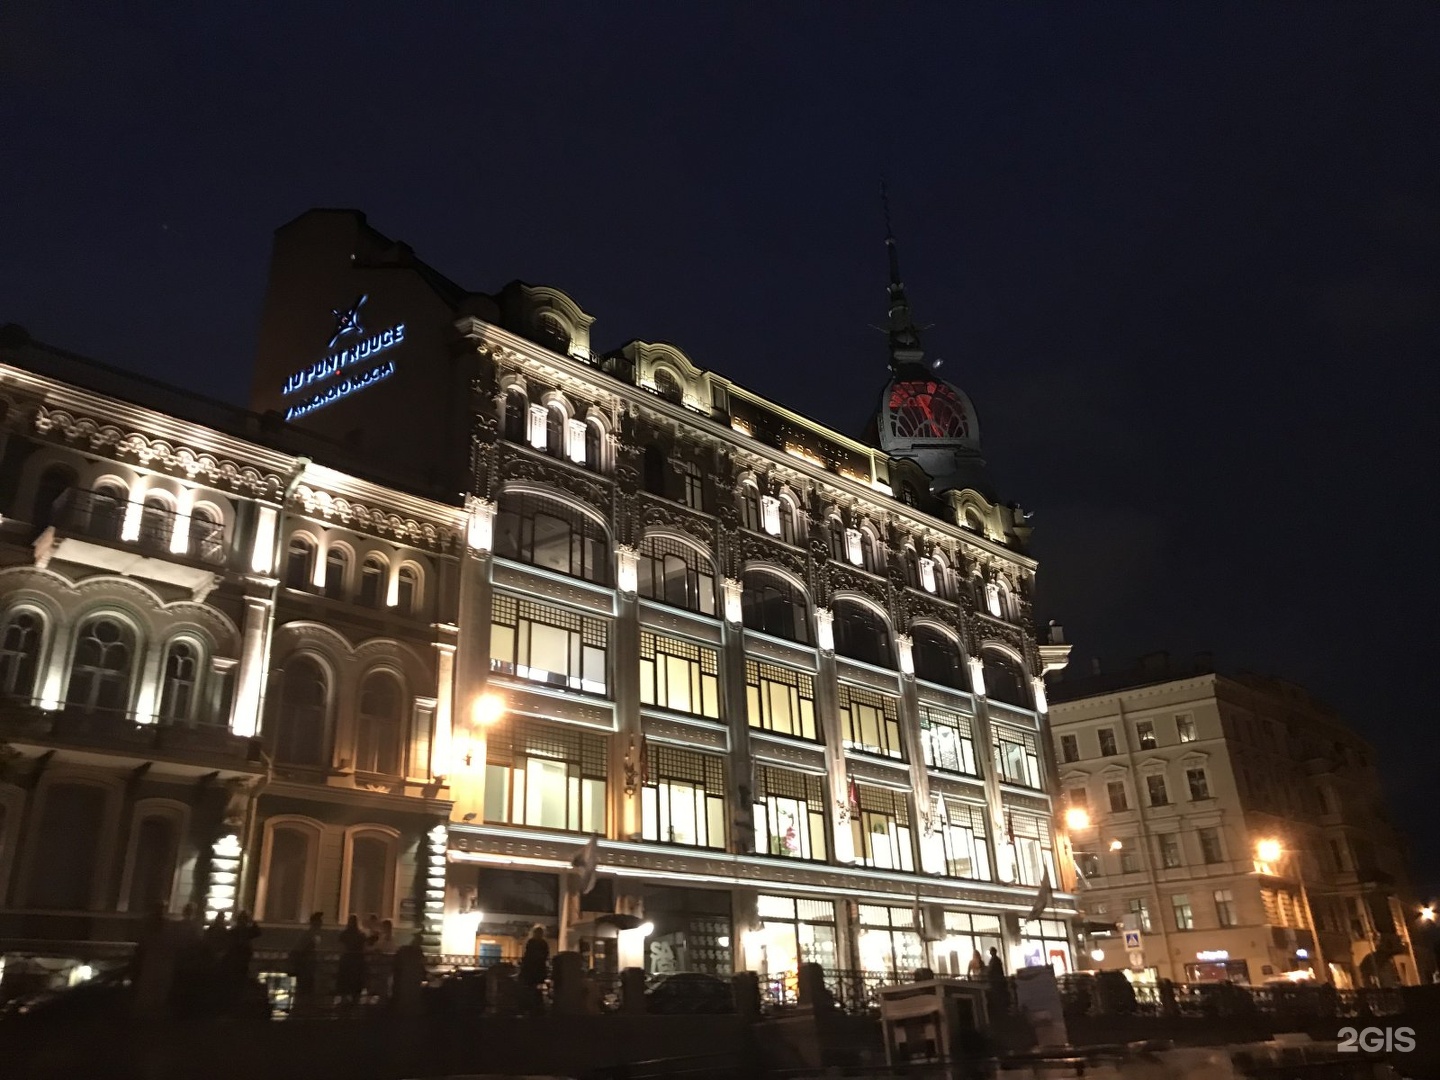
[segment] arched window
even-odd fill
[[[402,691],[395,677],[387,672],[375,672],[366,677],[360,693],[356,761],[356,770],[394,776],[401,773],[402,743]]]
[[[421,598],[420,580],[418,571],[413,565],[405,564],[400,567],[397,573],[397,609],[405,613],[414,613]]]
[[[287,587],[295,589],[309,589],[313,580],[315,553],[315,546],[307,537],[297,534],[291,537],[288,547],[285,575],[285,583]]]
[[[171,509],[172,504],[168,495],[160,492],[150,492],[145,495],[142,508],[139,541],[143,545],[165,551],[169,551],[172,535],[174,518]]]
[[[529,402],[526,394],[520,389],[512,389],[506,393],[505,406],[505,437],[512,442],[528,443]]]
[[[282,825],[274,828],[271,834],[267,867],[264,909],[262,916],[267,922],[302,923],[308,919],[308,889],[312,856],[312,832],[306,829]]]
[[[328,679],[315,661],[305,657],[293,657],[286,664],[282,679],[276,749],[277,759],[290,764],[321,766],[327,764],[326,755],[328,736]]]
[[[566,447],[566,435],[567,419],[563,410],[555,405],[551,405],[546,411],[546,448],[551,455],[562,458],[567,458]]]
[[[367,556],[362,566],[359,593],[359,604],[373,608],[379,607],[386,594],[386,581],[388,566],[383,556],[373,553]]]
[[[917,490],[914,484],[908,481],[904,481],[901,485],[900,490],[900,498],[903,503],[912,507],[919,507],[919,498]]]
[[[866,528],[860,530],[862,550],[862,557],[864,569],[871,573],[878,574],[884,571],[884,561],[882,556],[878,539],[870,529]]]
[[[76,486],[78,478],[74,469],[64,464],[52,464],[43,471],[38,480],[31,515],[31,522],[37,534],[45,528],[54,523],[58,502],[65,493]]]
[[[558,316],[548,312],[542,312],[537,319],[537,337],[539,343],[560,354],[568,354],[571,341],[571,334]]]
[[[782,495],[779,500],[779,509],[780,539],[787,544],[795,544],[800,537],[798,510],[793,500],[787,495]]]
[[[906,547],[904,556],[907,584],[914,588],[921,588],[921,578],[919,556],[914,547]]]
[[[951,599],[950,576],[948,565],[944,559],[935,553],[932,557],[934,565],[933,569],[936,595],[943,599]]]
[[[585,461],[586,467],[596,471],[601,471],[603,467],[602,455],[603,441],[603,434],[598,423],[592,421],[585,424]]]
[[[760,532],[762,528],[762,522],[759,491],[755,484],[746,482],[741,485],[739,495],[742,524],[745,529]]]
[[[189,553],[207,563],[218,563],[224,561],[224,538],[222,517],[215,508],[205,505],[200,505],[193,508],[191,512],[189,530]]]
[[[912,656],[917,678],[956,689],[968,689],[958,645],[943,632],[929,627],[920,626],[912,628]]]
[[[102,711],[123,713],[129,711],[132,666],[135,650],[133,634],[128,625],[112,617],[102,616],[85,621],[78,632],[67,692],[67,704],[86,712]]]
[[[507,493],[501,497],[495,524],[495,555],[602,584],[609,584],[611,575],[606,535],[602,527],[587,515],[560,502],[529,494]]]
[[[894,668],[895,664],[890,632],[886,620],[871,608],[855,601],[840,600],[835,603],[833,624],[836,653],[881,667]]]
[[[44,625],[40,614],[29,609],[11,612],[0,631],[0,695],[28,698],[33,695]]]
[[[340,600],[346,597],[346,581],[349,565],[349,555],[343,548],[332,546],[326,554],[324,594],[327,598]]]
[[[843,562],[847,560],[845,528],[839,517],[830,517],[827,522],[827,534],[830,556],[834,560]]]
[[[128,898],[128,910],[133,913],[150,913],[157,904],[169,909],[173,895],[178,858],[179,838],[178,824],[173,815],[152,813],[141,818],[136,826]]]
[[[710,560],[688,545],[669,538],[652,536],[643,540],[639,548],[637,564],[639,596],[711,616],[716,614],[715,580]]]
[[[1022,672],[1018,664],[1006,655],[988,649],[982,654],[983,672],[986,696],[994,700],[1026,708],[1030,705],[1029,697]]]
[[[116,481],[102,481],[96,484],[91,497],[90,532],[97,538],[117,540],[121,537],[128,500],[128,492]]]
[[[96,874],[102,853],[101,840],[108,800],[106,790],[96,785],[76,783],[55,783],[46,788],[43,810],[34,843],[35,856],[30,870],[28,906],[52,910],[84,911],[91,908]]]
[[[656,393],[666,400],[678,404],[683,402],[683,392],[680,384],[674,376],[666,369],[660,368],[654,371],[654,381]]]
[[[743,624],[750,629],[807,644],[811,641],[808,602],[803,591],[783,577],[752,570],[743,576],[742,613]]]
[[[373,914],[383,919],[393,917],[394,870],[393,841],[389,836],[372,833],[359,833],[351,837],[347,905],[349,912],[359,915],[363,921]]]
[[[160,713],[163,718],[170,720],[193,720],[200,672],[200,652],[193,642],[183,640],[171,641],[165,659]]]

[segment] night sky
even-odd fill
[[[311,206],[351,206],[463,286],[489,291],[514,278],[563,287],[596,316],[595,343],[670,339],[700,363],[847,432],[859,434],[885,380],[885,257],[878,181],[886,174],[905,277],[932,356],[973,397],[1000,496],[1035,512],[1041,615],[1064,622],[1078,671],[1119,668],[1148,650],[1213,651],[1220,666],[1286,675],[1338,706],[1380,750],[1393,808],[1411,833],[1417,879],[1440,890],[1436,820],[1437,578],[1434,564],[1440,245],[1440,7],[1433,4],[519,4],[193,5],[98,4],[11,0],[0,13],[0,315],[53,344],[235,402],[245,401],[272,230]]]

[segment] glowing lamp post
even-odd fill
[[[1088,811],[1082,807],[1072,806],[1065,811],[1065,822],[1067,829],[1073,832],[1082,831],[1090,827],[1091,821]]]

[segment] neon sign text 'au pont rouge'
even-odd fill
[[[365,338],[360,321],[360,309],[369,297],[362,294],[350,308],[332,310],[337,325],[329,347],[347,336],[363,337],[356,344],[332,353],[320,361],[291,375],[285,382],[282,394],[288,396],[316,383],[325,381],[345,369],[371,359],[404,342],[406,326],[402,323]],[[307,400],[287,409],[286,420],[292,420],[325,406],[394,374],[394,361],[387,361],[357,375],[347,377],[317,393]]]

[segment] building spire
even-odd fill
[[[922,364],[924,355],[918,327],[915,323],[899,271],[898,252],[891,225],[887,183],[882,179],[881,191],[886,230],[886,242],[889,264],[889,316],[887,330],[891,355],[890,366],[896,370],[904,366]]]

